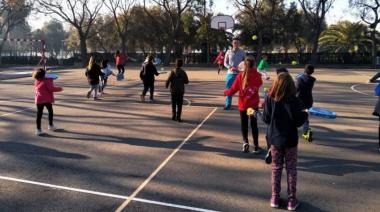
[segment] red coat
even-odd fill
[[[118,54],[120,55],[116,55],[115,58],[116,65],[123,65],[127,59],[127,56],[123,54]]]
[[[54,86],[53,79],[45,78],[40,80],[35,80],[34,87],[35,85],[35,103],[38,104],[50,103],[54,103],[54,96],[53,92],[59,92],[63,90],[62,88]]]
[[[243,76],[244,72],[240,73],[236,78],[231,88],[230,89],[225,91],[223,95],[228,96],[233,95],[239,91],[239,93],[238,106],[240,111],[244,111],[248,109],[248,108],[252,108],[254,109],[258,108],[260,100],[259,94],[259,90],[263,83],[262,78],[260,73],[258,73],[256,68],[252,68],[248,73],[248,84],[244,90],[243,89]]]
[[[225,54],[224,52],[220,52],[216,58],[214,62],[215,63],[220,64],[218,65],[223,65],[224,64],[224,60]]]

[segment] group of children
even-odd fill
[[[297,161],[298,127],[303,126],[304,131],[303,135],[312,133],[309,124],[307,110],[312,107],[313,101],[312,90],[316,78],[312,77],[315,68],[311,65],[307,65],[304,73],[301,77],[297,78],[297,85],[294,81],[292,77],[285,68],[277,69],[277,77],[273,85],[269,90],[263,105],[262,120],[267,126],[266,136],[268,148],[268,153],[266,157],[266,161],[272,163],[272,197],[270,203],[271,207],[278,208],[280,201],[281,177],[284,161],[286,165],[288,188],[288,210],[295,210],[299,205],[296,195],[297,171]],[[262,76],[255,67],[255,63],[253,57],[246,57],[244,61],[244,70],[236,76],[236,78],[231,87],[224,92],[225,97],[239,92],[238,106],[240,114],[242,135],[243,139],[243,152],[249,153],[248,132],[248,127],[250,122],[253,138],[253,153],[260,153],[258,138],[259,135],[257,123],[258,113],[252,113],[250,110],[258,111],[260,103],[259,90],[263,83]]]

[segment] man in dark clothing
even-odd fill
[[[311,76],[314,72],[315,67],[311,65],[307,65],[303,74],[297,78],[297,96],[302,102],[305,108],[306,109],[310,109],[313,105],[313,97],[312,92],[316,79],[312,76]],[[310,142],[312,142],[312,136],[313,134],[310,128],[309,122],[308,118],[303,126],[303,133],[302,137],[306,140]]]
[[[170,87],[171,96],[172,104],[172,120],[180,122],[182,122],[181,118],[182,110],[183,100],[185,89],[185,84],[189,83],[188,77],[185,71],[182,69],[183,61],[182,59],[177,59],[176,64],[176,69],[171,72],[166,82],[166,88]]]
[[[154,99],[154,90],[155,76],[158,76],[159,74],[154,64],[153,63],[154,57],[152,56],[148,56],[148,60],[145,64],[144,62],[140,75],[141,80],[142,79],[144,85],[144,89],[140,98],[142,102],[145,101],[145,96],[148,90],[150,90],[150,101],[153,101]]]

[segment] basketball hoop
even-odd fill
[[[219,30],[224,31],[227,29],[232,29],[234,26],[234,19],[230,16],[223,15],[221,16],[216,16],[212,18],[211,23],[211,28]]]

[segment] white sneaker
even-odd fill
[[[36,129],[35,134],[36,136],[40,136],[44,134],[44,132],[42,130],[38,129]]]
[[[53,131],[57,130],[57,127],[53,125],[49,125],[48,128],[48,130]]]

